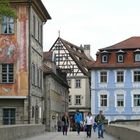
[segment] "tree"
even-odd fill
[[[16,17],[16,13],[15,10],[10,7],[10,3],[9,0],[0,0],[0,18],[3,16],[14,17],[15,18]]]

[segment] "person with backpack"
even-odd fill
[[[95,117],[95,122],[97,123],[98,131],[98,138],[100,138],[100,137],[104,138],[103,134],[104,132],[104,126],[105,116],[103,115],[103,111],[100,111],[98,115],[96,116]]]

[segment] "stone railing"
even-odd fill
[[[38,135],[45,132],[45,126],[40,124],[36,125],[31,124],[28,124],[24,125],[16,125],[0,126],[0,140],[20,140],[22,138],[30,137],[36,135]]]
[[[140,138],[140,126],[133,125],[119,124],[110,124],[105,126],[105,131],[111,135],[112,135],[120,140],[139,140]]]

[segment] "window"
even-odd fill
[[[69,95],[69,105],[73,104],[72,103],[72,97],[73,96]]]
[[[81,105],[81,95],[76,95],[75,98],[75,105]]]
[[[122,94],[118,94],[117,97],[117,107],[123,107],[124,105],[124,95]]]
[[[124,55],[122,54],[118,54],[117,57],[117,61],[118,63],[122,63],[124,61],[123,58],[124,60]]]
[[[34,14],[33,16],[33,35],[35,38],[36,34],[36,19]]]
[[[32,118],[34,118],[35,114],[35,108],[36,107],[32,106]]]
[[[14,32],[14,18],[13,17],[9,17],[3,16],[2,19],[2,33],[5,34],[13,34]]]
[[[107,83],[107,72],[106,71],[102,71],[101,73],[100,71],[100,82],[103,83]]]
[[[14,79],[14,68],[13,64],[2,64],[2,83],[13,83]]]
[[[15,111],[16,113],[15,109],[10,109],[12,108],[8,109],[3,109],[3,124],[6,125],[10,125],[15,124]]]
[[[68,60],[69,54],[67,52],[65,55],[65,60]]]
[[[140,53],[136,53],[134,57],[135,61],[136,62],[140,62]]]
[[[35,85],[35,64],[32,64],[32,84]]]
[[[107,105],[107,95],[100,95],[100,106],[102,107],[106,107]]]
[[[41,89],[42,89],[42,75],[43,77],[42,70],[40,68],[33,63],[32,64],[32,85],[36,86]]]
[[[109,55],[105,54],[103,55],[102,56],[102,63],[107,63],[108,61],[108,56]]]
[[[42,24],[40,22],[39,27],[39,43],[42,44]]]
[[[134,78],[134,82],[140,82],[140,71],[134,71],[133,74]]]
[[[42,71],[43,70],[39,69],[39,86],[38,84],[39,88],[43,89],[42,88],[42,75],[43,77]]]
[[[81,80],[80,79],[76,79],[75,82],[75,88],[80,88],[81,86]]]
[[[133,98],[134,98],[134,105],[135,107],[140,106],[140,94],[135,94]]]
[[[68,79],[67,82],[69,86],[70,88],[71,86],[71,81],[72,80]]]
[[[124,82],[124,72],[122,71],[117,71],[117,82],[119,83]]]
[[[63,50],[63,46],[60,45],[62,44],[56,44],[55,49],[56,50]]]
[[[63,61],[63,56],[62,56],[55,54],[55,61]]]

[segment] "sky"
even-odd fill
[[[91,55],[95,60],[98,49],[110,46],[129,38],[133,36],[140,36],[140,0],[42,0],[42,1],[50,15],[52,19],[46,22],[43,28],[44,29],[43,34],[43,39],[44,51],[48,51],[52,46],[58,37],[60,32],[60,37],[78,46],[83,45],[90,44],[91,48]]]

